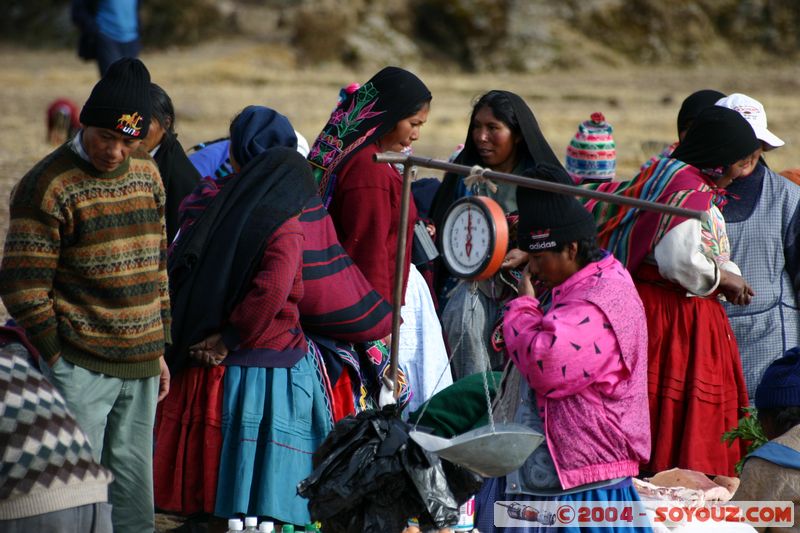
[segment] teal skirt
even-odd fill
[[[309,341],[309,349],[306,355],[291,368],[263,368],[232,366],[227,368],[224,379],[222,426],[223,440],[217,489],[215,514],[222,517],[233,517],[239,515],[271,517],[285,523],[304,524],[310,521],[306,500],[296,494],[296,484],[312,472],[312,455],[333,427],[331,412],[323,388],[320,369],[321,362],[313,342]]]

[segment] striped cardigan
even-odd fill
[[[113,172],[101,173],[75,153],[69,143],[55,150],[25,175],[11,193],[10,220],[0,272],[0,296],[11,315],[27,331],[32,343],[51,364],[61,355],[74,364],[93,371],[116,377],[134,379],[158,375],[165,342],[169,342],[170,321],[166,266],[165,193],[156,165],[148,154],[138,151]]]

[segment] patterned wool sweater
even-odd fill
[[[42,374],[29,363],[27,351],[21,344],[13,343],[0,347],[0,521],[18,519],[94,503],[107,501],[108,484],[112,481],[112,474],[94,460],[87,438],[67,409],[64,399]]]
[[[12,192],[10,206],[10,221],[0,272],[0,295],[8,311],[26,331],[32,343],[47,361],[54,362],[59,354],[74,364],[93,371],[120,378],[135,379],[158,375],[165,342],[170,342],[170,320],[166,265],[165,194],[156,165],[147,153],[137,151],[113,172],[101,173],[76,153],[68,142],[54,151],[25,175]]]

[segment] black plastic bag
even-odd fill
[[[410,517],[418,517],[421,527],[445,528],[458,522],[458,507],[480,486],[481,478],[454,465],[443,466],[443,461],[419,447],[408,435],[411,427],[400,419],[395,406],[388,406],[381,411],[371,410],[340,420],[314,455],[314,472],[298,485],[298,494],[309,499],[310,518],[322,522],[324,531],[331,533],[380,533],[404,530]]]

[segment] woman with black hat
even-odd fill
[[[707,216],[703,221],[601,204],[591,200],[586,203],[600,224],[599,243],[613,252],[632,274],[646,309],[649,335],[649,395],[653,448],[652,458],[643,468],[651,472],[677,467],[695,470],[708,474],[733,475],[735,465],[744,451],[740,446],[729,447],[721,442],[721,434],[737,425],[741,407],[749,405],[736,340],[717,296],[722,295],[732,304],[747,305],[754,294],[731,259],[723,218],[718,207],[725,201],[725,186],[752,171],[760,153],[760,144],[748,122],[737,112],[713,105],[700,112],[671,158],[664,158],[635,177],[621,194],[705,212]]]
[[[527,256],[513,247],[502,266],[503,271],[489,280],[477,282],[464,281],[457,284],[441,264],[436,274],[435,286],[442,303],[442,321],[452,355],[452,367],[455,380],[473,373],[502,364],[502,356],[492,343],[493,333],[503,302],[515,295],[516,278],[508,274],[508,269],[521,269]],[[499,172],[518,173],[536,164],[549,164],[555,171],[547,178],[567,184],[573,183],[544,137],[530,108],[520,96],[509,91],[491,90],[480,97],[474,104],[463,149],[454,162],[466,166],[480,165]],[[459,198],[474,194],[489,196],[499,203],[513,225],[517,212],[516,185],[498,182],[495,190],[490,190],[482,183],[468,190],[461,175],[447,173],[431,207],[431,216],[436,226],[441,226],[446,210]]]
[[[515,419],[543,432],[547,442],[536,449],[521,469],[504,478],[489,479],[479,497],[478,530],[493,531],[503,518],[495,515],[493,501],[556,501],[566,503],[609,501],[622,505],[639,501],[630,477],[638,475],[640,462],[648,458],[650,450],[649,417],[646,402],[647,336],[643,306],[629,273],[610,253],[597,248],[595,223],[590,213],[573,197],[521,189],[516,192],[520,211],[518,238],[520,249],[527,252],[528,264],[519,283],[519,297],[507,304],[502,327],[507,351],[522,377]],[[546,309],[537,298],[533,283],[551,289],[552,301]],[[532,171],[534,177],[550,178],[547,168]]]
[[[411,201],[407,228],[399,228],[402,176],[392,164],[374,164],[372,155],[387,151],[402,152],[419,139],[421,126],[427,121],[432,95],[425,85],[414,73],[392,66],[384,68],[339,103],[313,145],[308,156],[324,205],[328,208],[342,246],[378,293],[388,302],[392,303],[398,232],[405,231],[408,236],[404,264],[402,324],[400,338],[400,364],[405,367],[413,395],[409,407],[414,409],[436,392],[453,383],[447,368],[447,355],[429,289],[418,270],[410,267],[413,225],[417,218],[416,206]]]

